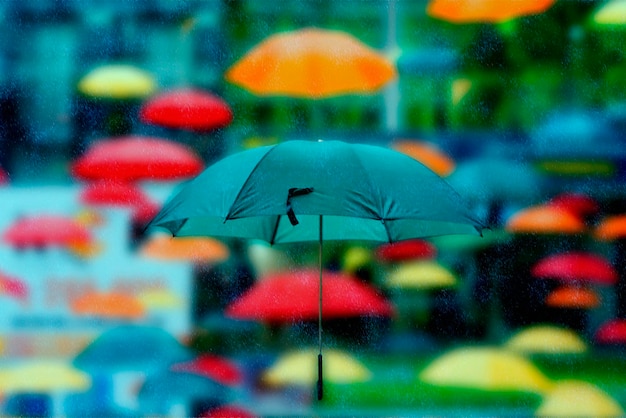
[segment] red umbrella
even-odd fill
[[[48,247],[57,246],[68,247],[84,245],[92,243],[92,236],[90,230],[74,219],[58,215],[39,215],[35,216],[24,217],[11,224],[7,230],[3,233],[3,240],[8,243],[18,248],[35,247]]]
[[[201,158],[191,149],[181,144],[162,138],[129,135],[121,137],[103,139],[91,145],[85,154],[72,163],[71,172],[74,177],[80,180],[100,180],[104,179],[116,181],[163,180],[178,180],[195,176],[203,170],[204,164]]]
[[[29,291],[28,292],[28,287],[24,282],[19,279],[9,276],[0,272],[0,292],[16,298],[22,300],[27,299]]]
[[[132,183],[105,181],[98,181],[86,185],[81,191],[79,195],[79,199],[83,204],[96,206],[128,208],[132,210],[133,220],[140,223],[147,222],[156,215],[160,207],[157,203],[152,201],[139,187]]]
[[[548,201],[548,205],[560,208],[568,211],[577,216],[583,217],[592,215],[597,213],[600,209],[598,204],[594,199],[587,195],[580,193],[564,192],[553,197]]]
[[[531,272],[533,276],[543,278],[555,279],[566,281],[595,282],[595,283],[611,285],[616,283],[618,279],[617,271],[613,267],[608,260],[599,255],[583,252],[568,252],[548,256],[542,259],[532,267]]]
[[[243,375],[239,367],[227,358],[206,354],[198,357],[194,360],[182,363],[178,363],[171,366],[171,371],[193,373],[210,378],[224,385],[231,386],[240,385],[243,381]]]
[[[418,239],[408,240],[381,245],[376,249],[375,254],[377,259],[382,262],[394,262],[411,260],[416,259],[430,259],[436,257],[437,251],[434,245],[426,241]]]
[[[147,100],[140,109],[140,119],[146,123],[171,128],[202,132],[217,128],[225,127],[231,123],[233,116],[232,112],[227,103],[220,98],[203,90],[183,88],[159,94]]]
[[[239,298],[229,305],[225,312],[227,316],[239,319],[249,319],[270,322],[286,322],[318,319],[320,314],[317,297],[320,277],[319,271],[312,269],[305,269],[270,275],[258,282]],[[323,274],[324,285],[322,297],[324,301],[321,315],[327,318],[342,318],[363,315],[391,316],[394,312],[393,306],[378,293],[376,289],[346,274],[326,270]]]
[[[255,418],[258,416],[247,410],[242,407],[235,405],[223,405],[210,410],[205,412],[200,415],[200,418]]]
[[[613,319],[601,325],[596,332],[595,336],[595,340],[599,343],[604,344],[626,344],[626,319]]]

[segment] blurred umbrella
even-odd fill
[[[539,205],[520,210],[510,217],[506,223],[505,227],[507,231],[518,234],[580,234],[586,231],[586,226],[582,220],[568,211],[548,205]]]
[[[105,371],[111,373],[119,371],[139,371],[148,373],[157,369],[161,369],[175,363],[194,359],[192,352],[185,347],[175,338],[162,328],[143,325],[126,324],[109,329],[105,331],[89,344],[74,358],[73,363],[77,368],[88,371]]]
[[[233,117],[231,109],[226,102],[217,96],[203,90],[188,88],[181,88],[159,94],[146,100],[140,108],[140,118],[143,122],[168,128],[202,132],[224,127],[230,124]]]
[[[174,261],[188,261],[196,263],[218,263],[227,260],[230,255],[230,249],[223,243],[215,239],[206,237],[172,237],[166,234],[153,234],[141,247],[139,251],[142,256],[155,259]]]
[[[626,25],[626,3],[622,0],[609,0],[600,4],[592,14],[592,21],[601,26],[606,26],[610,27],[615,26],[622,26]]]
[[[200,414],[199,418],[256,418],[256,415],[250,411],[240,406],[236,405],[224,405],[209,410],[201,414]]]
[[[81,78],[78,84],[78,90],[85,95],[100,98],[125,99],[142,98],[151,94],[156,89],[156,85],[153,76],[145,71],[130,65],[105,65],[94,69],[89,72]]]
[[[391,144],[391,148],[396,150],[409,156],[420,162],[442,177],[445,177],[451,174],[454,170],[456,165],[453,159],[442,151],[435,145],[424,141],[406,140],[396,140]]]
[[[618,279],[617,273],[609,261],[599,255],[591,253],[578,251],[554,254],[543,258],[532,267],[531,274],[536,277],[543,278],[560,280],[564,282],[595,283],[608,285],[612,285],[616,283]]]
[[[264,241],[258,240],[251,240],[248,244],[246,254],[253,267],[256,277],[263,277],[267,275],[284,271],[296,266],[296,263],[290,258],[286,252]]]
[[[0,186],[9,184],[9,177],[5,170],[3,170],[0,166]]]
[[[616,319],[610,320],[602,324],[595,333],[595,339],[599,344],[622,345],[626,344],[626,319],[621,319]]]
[[[618,240],[626,238],[626,215],[612,215],[601,219],[594,229],[593,234],[595,238],[601,241],[609,241]]]
[[[136,185],[132,183],[102,180],[86,184],[80,192],[79,197],[80,202],[86,205],[101,207],[108,207],[127,208],[131,210],[133,221],[141,223],[146,223],[154,217],[159,210],[160,206],[155,202]]]
[[[243,373],[236,363],[227,358],[209,354],[203,354],[193,360],[181,363],[176,363],[169,368],[175,372],[183,372],[192,373],[212,379],[223,385],[230,386],[236,386],[243,383]]]
[[[438,251],[445,252],[462,252],[471,253],[480,251],[495,245],[508,243],[514,237],[510,233],[502,229],[484,230],[482,237],[466,235],[451,235],[429,238],[429,241],[435,246]]]
[[[194,401],[209,400],[216,402],[225,402],[235,397],[228,388],[213,380],[197,374],[167,370],[154,373],[147,376],[140,388],[137,397],[142,413],[163,415],[169,413],[173,405],[181,405],[190,404]]]
[[[478,234],[484,227],[466,207],[458,194],[440,177],[416,161],[400,153],[381,147],[337,141],[305,141],[291,140],[272,146],[252,149],[234,154],[214,164],[184,187],[166,203],[151,225],[168,229],[174,236],[227,236],[262,239],[271,244],[308,241],[319,241],[318,322],[322,321],[322,260],[324,240],[364,240],[388,242],[445,234]],[[319,330],[321,372],[321,325]],[[310,300],[312,292],[302,296]]]
[[[307,350],[293,351],[283,355],[268,369],[263,373],[262,378],[263,382],[273,386],[294,385],[310,385],[314,384],[317,377],[317,354],[312,348]],[[357,360],[342,350],[334,349],[330,349],[325,352],[328,371],[325,375],[326,380],[336,383],[347,383],[362,382],[370,380],[372,376],[371,372],[362,364]]]
[[[620,145],[616,140],[615,132],[613,132],[600,111],[584,109],[565,109],[554,111],[530,134],[531,147],[534,157],[539,163],[539,167],[548,172],[561,175],[596,175],[605,176],[614,174],[615,168],[616,151]]]
[[[319,312],[318,299],[310,297],[318,292],[319,280],[319,272],[313,269],[301,269],[266,276],[246,291],[243,295],[228,306],[225,311],[226,315],[233,318],[258,320],[273,323],[279,323],[318,319]],[[367,315],[389,316],[393,314],[394,308],[375,288],[362,282],[351,276],[341,273],[330,271],[323,271],[324,284],[322,296],[324,300],[321,315],[325,318],[343,318],[352,316]]]
[[[542,13],[551,7],[555,0],[527,0],[523,1],[481,0],[430,0],[427,7],[426,11],[429,16],[439,19],[459,24],[480,22],[487,23],[497,23],[523,16]]]
[[[583,193],[563,192],[551,198],[547,204],[550,206],[554,206],[569,211],[574,215],[583,218],[597,214],[600,209],[598,204],[595,199]]]
[[[620,214],[605,217],[597,224],[593,232],[594,238],[600,241],[610,241],[614,242],[614,248],[613,263],[619,276],[615,290],[617,297],[617,310],[616,315],[620,318],[626,318],[626,215]]]
[[[173,309],[180,308],[183,304],[182,299],[172,292],[165,289],[155,289],[153,290],[147,290],[140,293],[137,298],[144,307],[149,310],[168,309]]]
[[[502,158],[486,157],[481,157],[465,161],[458,164],[455,170],[447,179],[452,186],[464,197],[476,203],[483,203],[488,205],[488,221],[491,226],[496,226],[500,224],[504,204],[527,204],[537,201],[542,198],[546,183],[544,178],[529,164]]]
[[[374,93],[397,76],[395,66],[383,56],[351,35],[342,31],[307,28],[299,30],[274,34],[267,38],[251,50],[231,67],[225,74],[226,80],[242,87],[257,95],[267,95],[312,98],[322,98],[347,94]]]
[[[93,240],[90,230],[72,218],[60,215],[35,215],[23,217],[18,219],[9,226],[3,233],[3,240],[16,248],[22,248],[33,247],[37,248],[54,247],[63,247],[70,248],[74,246],[87,245],[92,244]]]
[[[161,138],[130,135],[126,136],[102,139],[92,144],[83,155],[73,162],[71,166],[71,174],[78,180],[101,180],[105,179],[113,181],[162,180],[180,180],[194,176],[201,172],[204,167],[203,161],[189,148],[181,144]]]
[[[563,286],[551,292],[546,299],[546,305],[553,307],[560,308],[585,309],[592,309],[598,307],[600,304],[600,297],[592,290],[587,288],[567,286]]]
[[[557,382],[552,390],[546,394],[538,408],[535,412],[535,416],[544,417],[613,417],[624,416],[625,412],[616,400],[608,394],[596,386],[588,382],[573,380],[565,380]]]
[[[29,289],[27,284],[22,280],[18,278],[10,276],[0,272],[0,293],[5,294],[23,301],[27,299],[29,295]]]
[[[342,271],[348,274],[353,274],[361,268],[368,265],[373,259],[372,250],[363,247],[357,246],[350,246],[345,252],[342,259],[341,266]]]
[[[61,360],[56,361],[48,360],[29,360],[4,367],[0,369],[0,390],[3,394],[10,393],[24,392],[31,393],[47,393],[57,391],[86,391],[91,385],[91,380],[89,375],[73,367],[69,364]]]
[[[389,287],[420,289],[424,290],[427,289],[452,287],[457,284],[457,279],[454,273],[436,261],[430,260],[421,260],[402,264],[388,275],[386,282]]]
[[[504,345],[507,348],[519,352],[529,354],[576,354],[586,352],[588,348],[585,342],[573,331],[569,329],[550,325],[534,325],[520,330],[507,340]]]
[[[107,293],[93,292],[88,292],[70,302],[70,309],[76,314],[86,316],[93,316],[102,318],[119,319],[124,319],[128,320],[142,318],[145,314],[145,309],[141,302],[135,297],[127,294],[111,292]]]
[[[422,371],[419,376],[422,381],[435,385],[453,387],[477,389],[492,391],[526,391],[538,393],[546,393],[552,388],[552,382],[546,377],[528,360],[524,357],[502,348],[482,347],[461,347],[453,350],[437,358]]]
[[[437,256],[437,250],[430,242],[420,239],[414,239],[412,240],[408,240],[383,244],[379,246],[375,249],[375,255],[377,260],[384,263],[399,262],[420,259],[431,259]]]

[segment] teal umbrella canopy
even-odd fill
[[[167,228],[174,236],[231,236],[262,239],[272,244],[279,243],[319,240],[321,215],[323,237],[327,240],[360,240],[390,242],[412,238],[454,234],[478,234],[484,226],[466,207],[461,198],[451,186],[422,164],[401,153],[377,146],[347,143],[339,141],[310,141],[292,140],[271,146],[257,148],[234,154],[212,165],[185,186],[165,204],[150,225]]]
[[[106,331],[89,344],[73,359],[74,367],[91,372],[105,372],[136,371],[149,372],[177,362],[187,361],[194,358],[194,353],[182,344],[173,336],[163,329],[158,327],[139,325],[122,325]]]
[[[385,242],[452,234],[480,234],[484,226],[469,210],[458,193],[444,180],[425,166],[407,155],[383,147],[334,141],[313,141],[291,140],[271,146],[256,148],[231,155],[215,163],[183,187],[165,204],[149,226],[164,227],[175,236],[230,236],[265,240],[271,244],[319,240],[319,314],[318,399],[322,399],[322,244],[324,240],[361,240]]]

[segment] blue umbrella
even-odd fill
[[[290,242],[319,241],[320,284],[318,325],[320,352],[318,359],[318,399],[322,396],[321,310],[322,264],[322,240],[363,240],[389,242],[413,238],[451,234],[479,234],[484,226],[467,208],[461,198],[446,181],[417,161],[403,154],[383,147],[334,141],[305,141],[294,140],[240,152],[215,163],[186,185],[165,204],[149,226],[164,227],[176,236],[231,236],[261,239],[273,244]]]

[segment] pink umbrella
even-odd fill
[[[27,300],[29,292],[28,287],[23,281],[17,278],[9,276],[0,272],[0,292],[16,298],[22,300]]]
[[[596,330],[595,339],[596,341],[602,344],[626,344],[626,319],[613,319],[601,325],[597,331]]]

